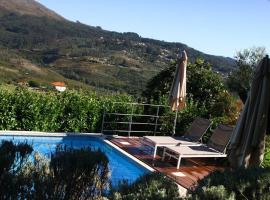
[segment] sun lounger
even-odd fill
[[[214,157],[216,158],[221,157],[225,157],[227,156],[225,152],[231,136],[233,129],[232,127],[223,125],[218,125],[218,126],[214,131],[207,144],[208,145],[190,146],[177,146],[165,147],[163,153],[162,160],[164,160],[166,155],[177,159],[178,160],[177,165],[177,169],[179,169],[182,157],[183,158],[198,158],[198,157],[202,158],[204,157],[209,158]]]
[[[144,136],[141,142],[143,144],[154,148],[153,159],[155,159],[158,147],[164,147],[181,145],[186,146],[194,146],[202,144],[198,142],[202,141],[201,140],[204,133],[205,134],[207,130],[210,126],[211,125],[211,121],[207,119],[200,118],[196,118],[193,122],[188,130],[185,135],[180,137],[162,136]]]

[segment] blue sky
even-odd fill
[[[237,51],[255,46],[265,46],[269,54],[270,50],[270,0],[37,0],[42,4],[55,11],[67,19],[74,21],[78,20],[83,23],[94,26],[100,26],[104,29],[121,32],[135,32],[144,37],[152,38],[172,42],[180,42],[206,53],[233,57]]]

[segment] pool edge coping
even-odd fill
[[[86,133],[68,132],[50,132],[32,131],[20,131],[0,130],[0,136],[49,136],[53,137],[70,136],[97,136],[102,137],[105,136],[101,133]]]
[[[115,149],[117,150],[132,160],[141,166],[142,166],[152,172],[155,172],[156,170],[143,162],[138,159],[132,155],[128,153],[119,147],[108,140],[106,139],[104,139],[104,142],[107,142],[105,143],[111,146]]]

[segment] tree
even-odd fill
[[[264,47],[254,47],[249,49],[245,49],[242,51],[237,52],[237,53],[235,57],[237,64],[238,68],[233,71],[229,76],[227,82],[229,89],[234,92],[237,92],[244,104],[247,98],[248,92],[250,89],[253,73],[259,61],[266,55],[266,51]]]
[[[187,70],[187,95],[186,108],[180,111],[177,119],[176,134],[179,135],[183,134],[189,126],[192,121],[197,117],[203,117],[210,118],[217,123],[234,124],[237,114],[238,109],[236,109],[236,101],[229,92],[226,91],[226,88],[223,83],[222,76],[218,73],[213,71],[211,65],[199,57],[194,63],[188,63]],[[166,104],[168,99],[169,93],[175,70],[175,61],[171,66],[157,74],[153,79],[148,82],[147,87],[143,94],[149,103]],[[170,120],[163,124],[171,124]],[[168,130],[171,130],[169,126]],[[164,132],[170,132],[162,130]]]
[[[37,81],[33,80],[32,80],[28,81],[28,83],[29,87],[33,87],[37,88],[41,86],[40,85]]]
[[[187,92],[188,98],[192,98],[193,100],[198,102],[201,104],[206,104],[206,107],[210,107],[213,102],[218,96],[221,92],[225,90],[225,88],[220,75],[212,70],[211,65],[198,57],[194,63],[189,63],[187,67]],[[175,69],[175,62],[173,62],[170,67],[164,70],[159,73],[148,82],[146,89],[143,93],[143,96],[147,98],[148,102],[161,103],[162,99],[168,99],[170,89],[174,75]]]

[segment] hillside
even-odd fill
[[[147,81],[157,73],[168,66],[172,59],[175,59],[179,50],[186,50],[191,61],[198,57],[202,57],[213,65],[214,69],[223,73],[228,73],[235,65],[234,59],[218,56],[208,55],[180,43],[170,43],[153,39],[143,38],[135,33],[119,33],[104,30],[100,27],[87,26],[78,22],[76,23],[65,20],[60,20],[56,17],[51,17],[48,13],[54,14],[51,10],[43,14],[28,15],[26,11],[20,13],[9,6],[3,9],[4,1],[0,0],[0,41],[0,77],[3,73],[9,75],[0,78],[4,82],[16,83],[22,80],[26,81],[33,79],[42,83],[48,83],[51,81],[65,81],[69,80],[77,86],[79,85],[92,88],[127,92],[133,94],[138,94],[143,90]],[[45,8],[33,0],[13,0],[9,2],[22,2],[27,3],[27,7],[40,6],[38,10]],[[22,67],[19,63],[28,63],[40,69],[43,73],[42,75],[37,75],[37,70],[32,70],[32,68]]]
[[[24,15],[31,15],[39,17],[49,17],[58,20],[64,20],[64,18],[57,14],[53,11],[47,8],[36,1],[34,0],[0,0],[0,9],[18,13]]]

